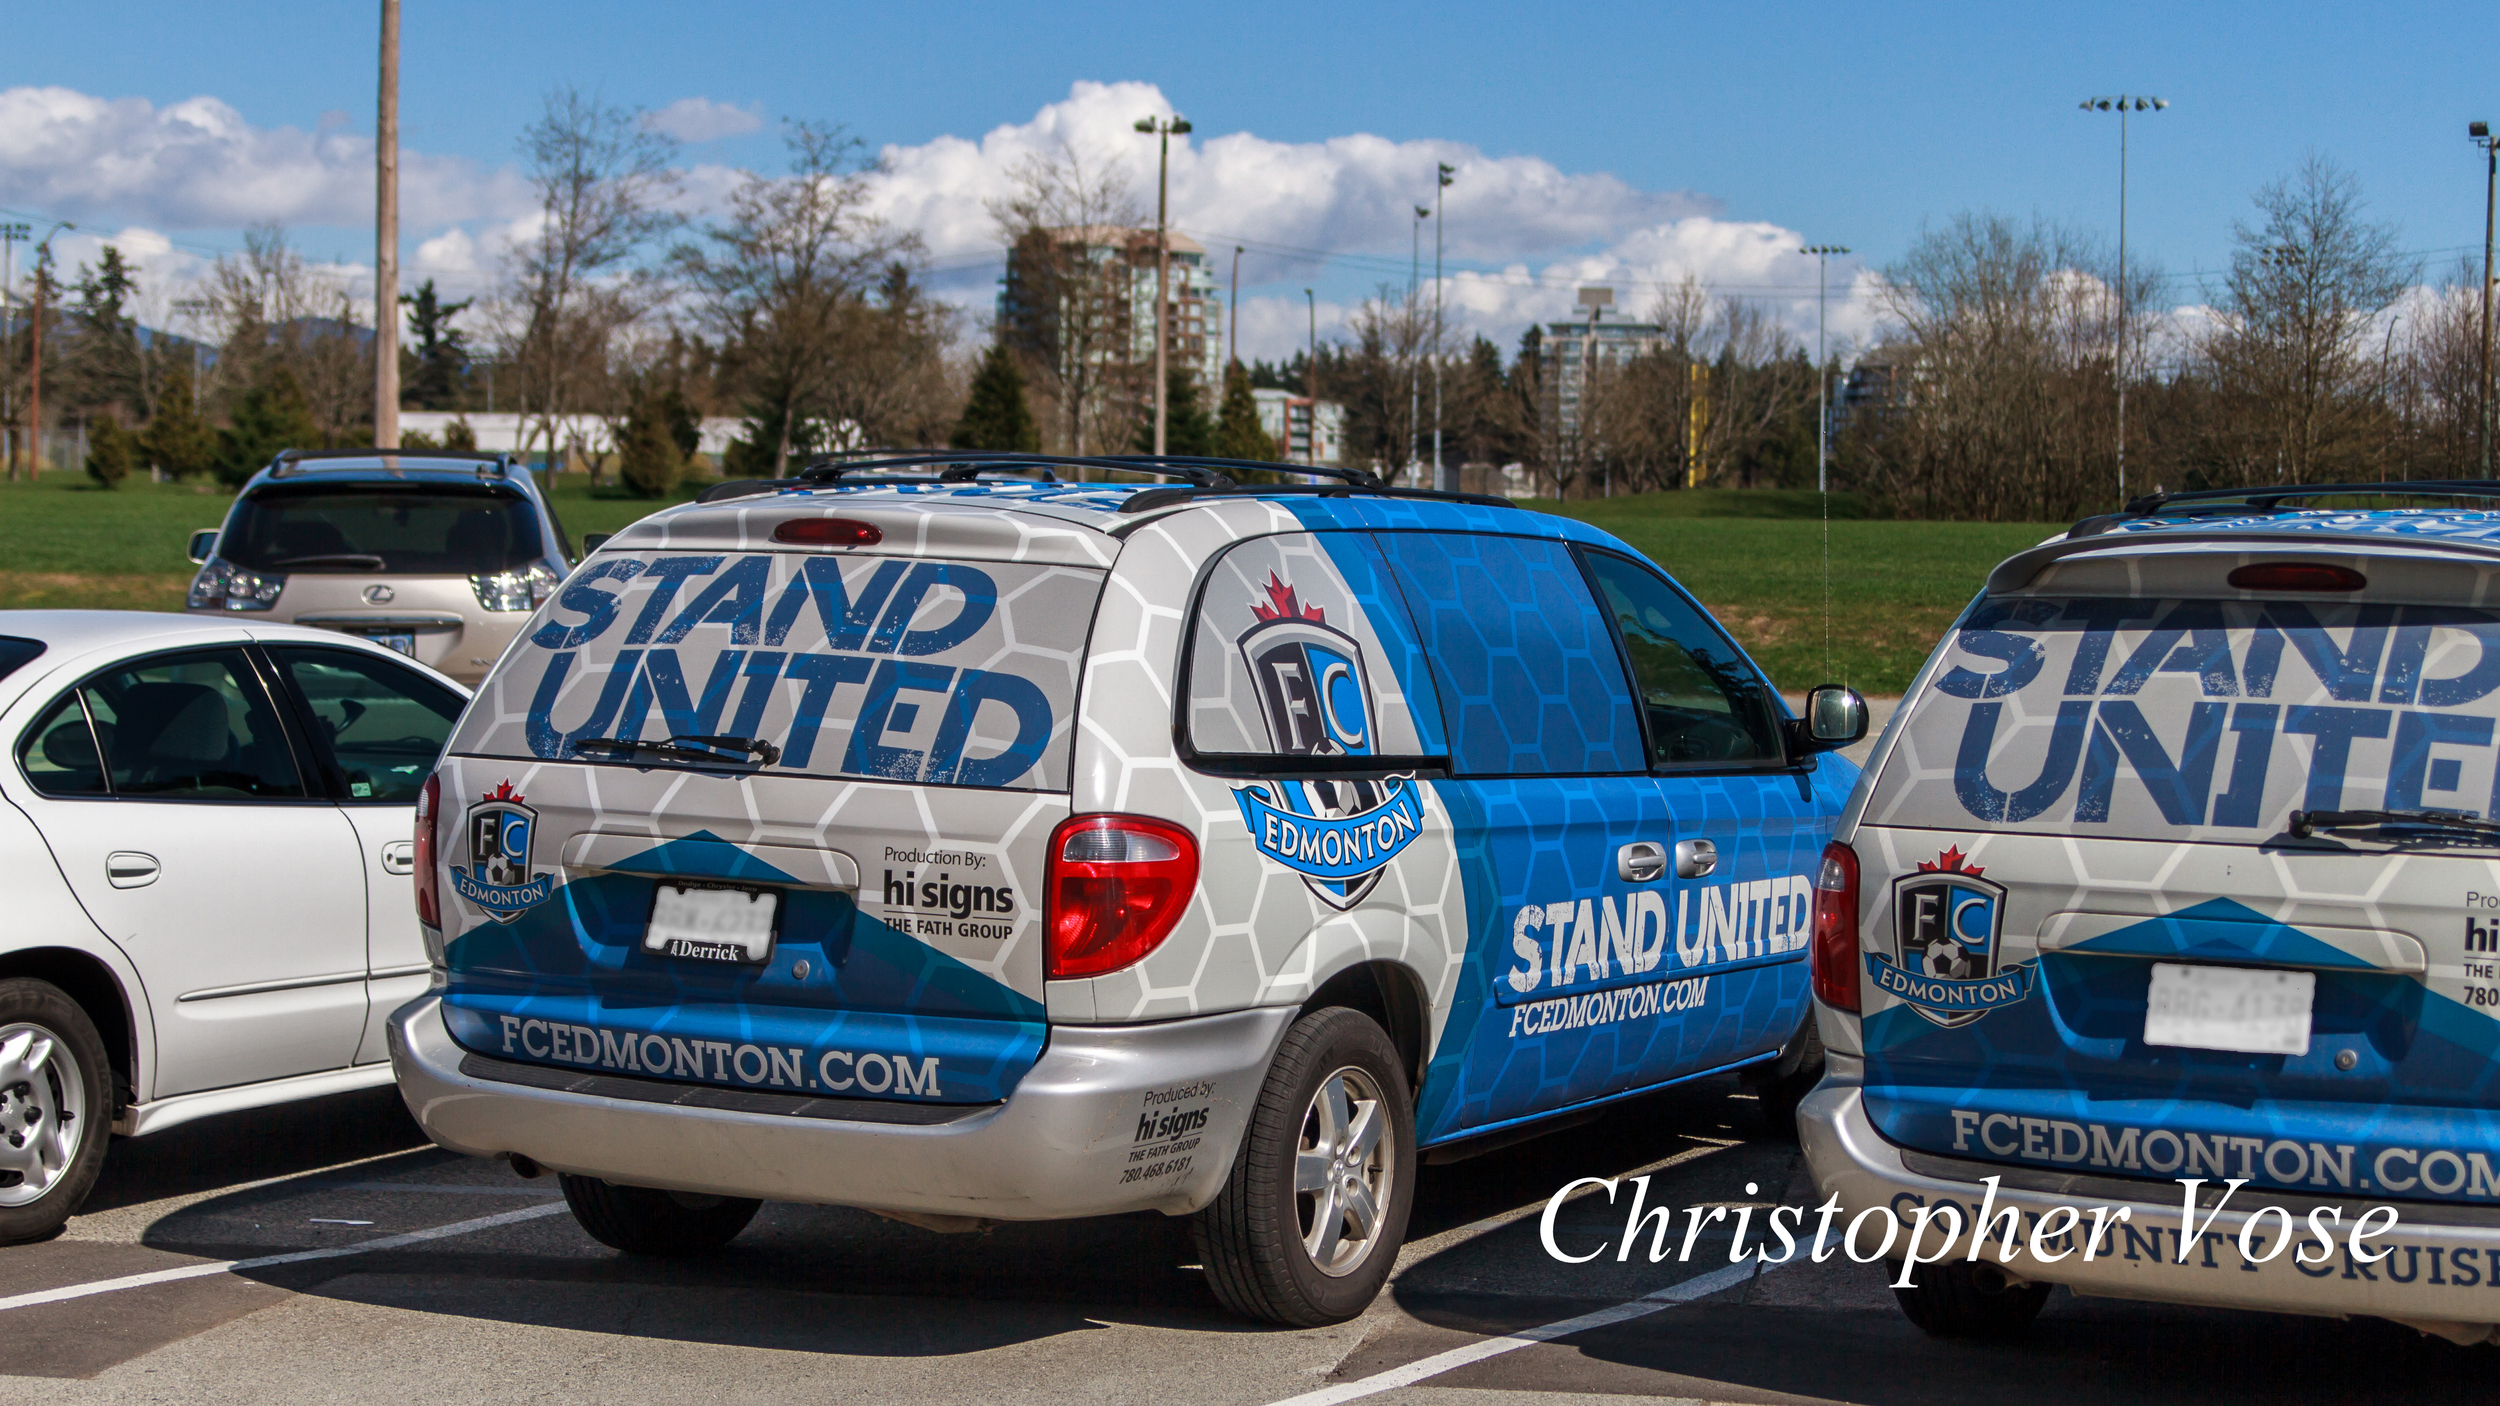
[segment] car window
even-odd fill
[[[148,660],[94,677],[79,689],[91,718],[113,794],[162,799],[284,799],[304,797],[305,790],[274,708],[239,651],[221,650]]]
[[[0,677],[4,677],[43,653],[47,646],[41,641],[19,637],[0,636]]]
[[[62,696],[20,740],[17,753],[22,772],[39,793],[52,796],[98,796],[111,794],[89,721],[76,689]]]
[[[527,499],[505,490],[434,485],[283,483],[262,488],[238,503],[217,545],[219,557],[254,571],[332,571],[425,574],[495,574],[525,566],[543,556],[542,534]]]
[[[1749,763],[1783,759],[1768,690],[1759,672],[1700,610],[1658,575],[1624,558],[1592,551],[1586,559],[1620,633],[1648,727],[1651,758],[1656,764]]]
[[[1464,775],[1573,775],[1646,771],[1630,689],[1609,629],[1571,552],[1559,542],[1479,534],[1384,532],[1375,537],[1392,566],[1421,634],[1443,702],[1455,772]]]
[[[274,646],[268,651],[300,694],[313,719],[315,748],[326,747],[339,773],[344,800],[411,803],[440,754],[465,702],[456,692],[403,667],[356,651],[307,646]]]

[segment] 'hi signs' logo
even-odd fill
[[[470,861],[466,869],[456,864],[451,869],[455,891],[498,921],[507,923],[550,896],[553,875],[530,876],[536,814],[507,780],[465,811],[460,849]]]
[[[1898,998],[1930,1020],[1948,1029],[1973,1023],[1993,1008],[2018,1002],[2029,994],[2032,967],[2001,967],[2001,939],[2006,892],[1954,847],[1893,883],[1893,956],[1870,952],[1865,960],[1878,988]]]
[[[1256,623],[1236,641],[1252,678],[1273,751],[1288,756],[1358,758],[1376,753],[1374,698],[1361,645],[1351,634],[1327,625],[1322,607],[1302,604],[1294,591],[1271,572],[1267,602],[1252,606]],[[1348,909],[1370,893],[1387,862],[1420,831],[1420,810],[1407,777],[1281,779],[1235,790],[1254,842],[1263,853],[1304,875],[1313,892],[1332,906]]]

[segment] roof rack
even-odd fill
[[[2264,513],[2276,512],[2286,500],[2338,497],[2466,497],[2500,499],[2500,479],[2451,479],[2364,483],[2274,485],[2155,493],[2134,498],[2118,513],[2087,517],[2075,523],[2066,534],[2069,539],[2096,535],[2126,522],[2154,518],[2199,517],[2251,512]]]
[[[297,466],[320,460],[367,460],[389,458],[449,460],[474,464],[479,477],[509,477],[516,465],[515,457],[507,452],[495,451],[366,447],[362,448],[304,449],[289,448],[281,450],[270,463],[269,471],[274,478],[306,470]]]
[[[1038,470],[1046,482],[1060,482],[1057,470],[1089,468],[1184,479],[1184,484],[1149,489],[1132,495],[1119,511],[1134,514],[1214,495],[1376,495],[1509,507],[1508,498],[1388,485],[1370,471],[1359,468],[1205,456],[1135,454],[1068,456],[1008,451],[921,451],[843,463],[828,458],[812,464],[795,480],[751,480],[707,490],[703,502],[809,483],[904,483],[977,481],[982,474],[995,471]],[[1233,476],[1247,473],[1288,475],[1336,480],[1328,483],[1245,483]],[[899,476],[893,471],[925,470],[942,465],[934,475]]]
[[[953,450],[892,452],[879,457],[838,462],[832,457],[818,460],[800,473],[797,481],[809,483],[858,482],[974,482],[982,473],[1038,469],[1041,482],[1061,482],[1056,470],[1063,468],[1099,468],[1180,477],[1205,486],[1229,486],[1233,481],[1211,468],[1216,461],[1161,459],[1151,456],[1064,456],[1014,451]],[[897,477],[894,471],[937,470],[924,477]]]

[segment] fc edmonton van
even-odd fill
[[[407,1103],[442,1146],[555,1171],[588,1233],[627,1252],[680,1253],[726,1242],[765,1199],[859,1206],[933,1229],[1150,1210],[1192,1216],[1210,1282],[1230,1307],[1307,1325],[1358,1314],[1393,1266],[1422,1151],[1514,1136],[1537,1121],[1707,1073],[1744,1071],[1793,1110],[1812,1029],[1805,960],[1814,867],[1857,772],[1829,751],[1864,732],[1864,704],[1837,688],[1815,694],[1819,742],[1703,609],[1634,551],[1583,525],[1488,500],[1347,483],[1236,484],[1209,461],[1150,461],[1179,485],[1051,481],[1070,461],[959,459],[822,467],[803,479],[728,486],[620,532],[574,572],[488,679],[447,748],[418,828],[421,920],[438,934],[439,989],[396,1015],[394,1057]]]
[[[2003,562],[1935,653],[1874,751],[1820,872],[1813,969],[1829,1074],[1800,1109],[1802,1137],[1818,1182],[1853,1215],[1884,1208],[1960,1245],[1924,1244],[1903,1308],[1931,1333],[2005,1332],[2029,1321],[2054,1283],[2084,1294],[2394,1319],[2465,1342],[2490,1340],[2500,1319],[2500,537],[2500,513],[2451,506],[2500,484],[2416,485],[2442,505],[2359,511],[2297,506],[2319,497],[2379,494],[2377,486],[2199,492],[2146,499]],[[1992,1238],[1984,1254],[1966,1236],[1982,1217]]]

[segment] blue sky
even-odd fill
[[[657,108],[695,96],[762,118],[756,130],[688,147],[690,164],[771,166],[779,118],[841,121],[872,143],[908,150],[1034,122],[1082,81],[1150,85],[1209,137],[1253,133],[1273,166],[1365,134],[1394,145],[1383,181],[1442,145],[1543,166],[1577,181],[1586,220],[1537,220],[1534,178],[1503,184],[1504,203],[1451,211],[1449,234],[1464,266],[1561,270],[1543,293],[1483,303],[1480,319],[1505,329],[1568,304],[1572,260],[1623,251],[1642,227],[1696,214],[1756,230],[1763,249],[1792,236],[1847,244],[1876,264],[1900,254],[1922,224],[1970,207],[2041,215],[2114,234],[2117,119],[2077,111],[2078,98],[2113,91],[2159,93],[2174,106],[2132,125],[2130,252],[2180,273],[2221,268],[2252,189],[2318,152],[2355,172],[2375,213],[2441,270],[2482,237],[2480,163],[2463,136],[2469,117],[2500,118],[2493,10],[2468,4],[1979,6],[1466,4],[1342,6],[1276,2],[1217,10],[1137,5],[479,3],[406,0],[403,143],[472,193],[414,202],[409,245],[455,224],[482,240],[513,197],[497,176],[547,86],[570,81],[616,102]],[[166,107],[202,95],[222,102],[255,132],[370,133],[375,6],[227,2],[20,8],[0,49],[0,90],[40,88]],[[1182,223],[1304,248],[1310,238],[1389,261],[1326,267],[1254,254],[1244,265],[1244,303],[1265,298],[1264,341],[1308,282],[1341,309],[1406,254],[1407,224],[1381,215],[1262,225],[1262,190],[1241,173],[1199,185]],[[231,244],[246,199],[173,201],[45,178],[42,152],[0,116],[0,207],[106,228],[135,223],[202,252]],[[1684,261],[1727,286],[1793,287],[1794,268],[1745,274],[1696,236],[1649,249],[1652,271]],[[309,249],[347,261],[369,260],[369,239],[332,199],[293,221]]]

